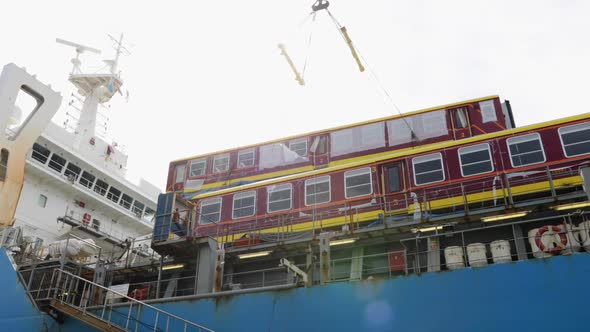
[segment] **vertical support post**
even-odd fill
[[[552,174],[548,166],[547,165],[546,170],[547,176],[550,187],[551,196],[554,198],[557,198],[556,192],[552,176]]]
[[[330,281],[331,277],[331,270],[330,265],[331,260],[330,257],[330,241],[331,233],[322,233],[319,235],[320,249],[320,284],[325,284]]]
[[[363,277],[363,273],[362,275],[364,248],[362,247],[355,247],[352,251],[352,256],[350,270],[350,280],[361,280]]]
[[[158,273],[158,277],[156,285],[156,299],[160,298],[160,286],[162,275],[162,270],[164,257],[162,254],[160,257],[160,261]]]
[[[514,205],[513,197],[512,195],[511,188],[508,176],[508,174],[505,174],[504,176],[506,184],[506,188],[508,193],[508,201],[510,206]]]
[[[306,285],[306,287],[311,287],[313,284],[314,275],[315,267],[313,256],[313,251],[311,245],[309,243],[308,248],[306,254],[306,271],[308,275],[308,279]]]
[[[526,260],[528,257],[526,250],[526,243],[525,243],[523,234],[521,226],[517,224],[513,224],[512,227],[514,241],[517,254],[517,258],[519,261],[522,260]]]
[[[438,237],[427,238],[428,251],[427,256],[427,272],[435,272],[440,271],[440,245]]]

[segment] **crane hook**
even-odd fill
[[[330,3],[326,0],[317,0],[312,6],[312,10],[315,12],[320,10],[328,8],[329,4]]]

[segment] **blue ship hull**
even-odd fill
[[[203,299],[161,302],[157,306],[176,315],[197,321],[217,331],[454,331],[581,331],[586,329],[588,313],[586,303],[590,293],[586,285],[590,270],[590,254],[583,254],[492,265],[486,267],[373,281],[340,283],[324,286]],[[3,331],[90,331],[88,327],[73,319],[66,319],[66,323],[60,326],[50,317],[35,310],[3,251],[0,257],[0,274],[4,287],[1,301],[0,322]]]

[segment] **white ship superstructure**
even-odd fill
[[[110,70],[105,73],[85,74],[81,69],[79,55],[85,51],[97,52],[97,50],[81,45],[59,40],[57,41],[76,48],[77,56],[72,61],[74,66],[68,80],[76,87],[82,105],[78,124],[73,133],[52,122],[35,144],[28,157],[25,173],[25,181],[16,215],[15,225],[23,229],[23,235],[42,239],[44,245],[66,238],[69,233],[85,239],[92,239],[99,247],[122,246],[129,242],[151,233],[159,189],[142,179],[139,184],[134,184],[125,179],[127,156],[116,144],[96,136],[97,109],[119,92],[123,83],[117,70],[118,59],[122,49],[121,40],[117,41],[116,59],[105,61]]]

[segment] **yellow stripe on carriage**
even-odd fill
[[[381,213],[385,216],[398,215],[412,215],[414,212],[414,205],[410,204],[407,208],[391,211],[387,213],[383,210],[378,210],[361,213],[353,216],[349,215],[307,222],[286,226],[270,228],[262,230],[256,233],[262,234],[287,232],[296,232],[305,231],[348,224],[353,223],[369,221],[378,219]],[[511,187],[512,197],[527,194],[536,193],[549,190],[552,187],[549,181],[541,182]],[[423,202],[420,204],[422,211],[433,210],[455,206],[461,206],[465,203],[462,195],[453,197],[435,200],[428,202],[428,209],[425,209]],[[477,193],[467,195],[467,204],[489,201],[493,199],[502,199],[508,196],[508,188],[497,190],[495,196],[493,191],[488,191]],[[583,182],[581,176],[577,175],[564,178],[553,180],[553,189],[558,189],[581,185]],[[252,233],[240,233],[224,236],[220,236],[215,239],[220,243],[225,243],[232,242]]]

